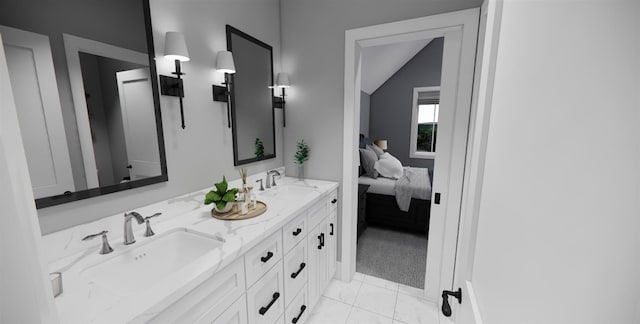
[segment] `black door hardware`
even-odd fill
[[[317,237],[319,241],[318,249],[322,249],[323,244],[322,243],[322,237],[323,236],[319,235]]]
[[[436,192],[434,196],[434,204],[440,204],[440,202],[441,194]]]
[[[332,236],[334,235],[334,224],[332,223],[330,223],[330,226],[331,230],[329,234]]]
[[[337,199],[335,198],[330,202],[333,204],[335,204],[337,201]]]
[[[279,298],[280,294],[277,292],[276,291],[273,295],[273,299],[272,300],[266,307],[262,307],[259,309],[259,313],[260,315],[264,315],[277,300]]]
[[[456,298],[458,301],[460,305],[462,301],[462,292],[461,288],[458,288],[458,290],[454,292],[455,291],[450,291],[444,290],[442,293],[442,309],[441,307],[442,312],[446,317],[450,317],[452,315],[452,311],[448,300],[448,296],[452,296]]]
[[[125,168],[130,169],[132,169],[132,165],[130,164]]]
[[[324,233],[321,233],[321,246],[324,247],[325,245],[325,237]]]
[[[304,262],[300,264],[300,268],[294,273],[291,274],[291,278],[295,279],[306,266],[306,262],[305,264]]]
[[[264,263],[266,263],[269,259],[273,257],[274,254],[273,253],[269,251],[266,256],[262,257],[261,256],[261,261]]]
[[[297,228],[296,231],[293,232],[293,236],[298,236],[302,231],[302,229],[301,228]]]
[[[302,305],[300,309],[300,312],[297,317],[293,318],[292,320],[292,324],[296,324],[299,320],[303,314],[306,309],[306,305]]]

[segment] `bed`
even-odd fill
[[[366,220],[368,224],[381,225],[413,232],[428,233],[431,201],[431,187],[433,175],[432,171],[424,168],[404,167],[401,176],[396,179],[378,175],[374,177],[363,169],[357,183],[369,185],[366,201]],[[367,169],[367,159],[361,159],[361,166]],[[407,191],[408,186],[413,188]],[[360,147],[369,145],[365,143]],[[363,153],[361,149],[361,158]]]

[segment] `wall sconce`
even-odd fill
[[[175,72],[171,72],[178,77],[174,77],[161,75],[160,80],[161,91],[162,95],[175,96],[179,97],[181,120],[181,125],[184,130],[185,126],[183,107],[183,102],[182,98],[184,97],[183,84],[181,76],[186,74],[181,72],[181,67],[180,62],[185,62],[190,60],[184,36],[181,32],[167,32],[165,36],[165,58],[175,60]]]
[[[387,140],[378,139],[380,140],[374,140],[374,145],[375,145],[382,149],[383,150],[387,150]]]
[[[225,81],[223,84],[224,86],[213,85],[213,100],[220,102],[227,102],[228,126],[231,129],[230,104],[230,92],[231,82],[229,78],[229,74],[234,74],[236,71],[232,53],[229,51],[221,51],[217,53],[216,65],[216,69],[221,72],[223,72],[225,76]]]
[[[285,88],[289,88],[290,84],[289,75],[286,73],[278,73],[277,78],[276,87],[281,89],[281,97],[274,97],[274,107],[283,109],[283,127],[286,127],[285,112],[285,103],[286,105],[285,96]]]

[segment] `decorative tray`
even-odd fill
[[[247,214],[240,214],[240,208],[238,204],[234,204],[233,208],[229,212],[225,213],[219,213],[213,209],[211,211],[212,217],[222,220],[241,220],[253,218],[263,214],[267,209],[266,203],[257,200],[256,208],[249,206],[249,210]]]

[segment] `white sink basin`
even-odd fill
[[[152,240],[135,243],[130,249],[83,270],[81,274],[91,281],[124,296],[147,289],[172,274],[187,266],[192,262],[209,252],[220,247],[223,243],[222,239],[215,238],[191,231],[185,228],[179,228],[157,236]]]
[[[303,184],[291,183],[293,184],[286,184],[277,186],[262,192],[258,191],[258,196],[270,197],[274,197],[278,196],[283,197],[289,197],[294,199],[302,197],[319,190],[315,187]]]

